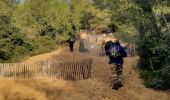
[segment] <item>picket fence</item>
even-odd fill
[[[40,77],[40,76],[53,78],[57,79],[70,80],[83,80],[88,79],[92,77],[92,67],[93,59],[83,59],[85,60],[75,61],[42,61],[38,63],[2,63],[0,65],[0,77],[3,78],[27,78]]]

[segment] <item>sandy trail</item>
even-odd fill
[[[138,58],[136,57],[129,57],[125,59],[124,70],[123,68],[124,81],[123,79],[124,86],[117,91],[111,89],[111,82],[110,75],[111,77],[110,69],[110,65],[108,65],[107,57],[102,57],[80,53],[76,50],[75,52],[71,53],[69,52],[68,48],[62,48],[64,49],[57,50],[53,52],[36,56],[30,58],[26,61],[24,62],[31,62],[31,63],[43,60],[49,60],[53,59],[58,60],[72,60],[76,59],[93,58],[94,60],[94,65],[93,63],[94,71],[94,75],[92,79],[77,81],[70,81],[58,80],[47,78],[25,79],[18,79],[14,80],[6,79],[0,79],[0,100],[170,100],[170,93],[166,91],[161,91],[145,88],[138,74],[137,64],[136,63]]]
[[[94,75],[92,79],[79,81],[72,81],[56,80],[47,78],[29,79],[21,80],[17,80],[1,79],[0,88],[0,100],[170,100],[170,95],[168,92],[158,91],[150,89],[145,88],[142,84],[142,82],[140,78],[139,77],[137,67],[136,65],[137,59],[136,57],[132,57],[126,58],[124,68],[124,78],[123,82],[125,86],[118,91],[116,91],[111,89],[110,78],[110,67],[107,63],[107,58],[105,57],[89,56],[91,55],[82,54],[78,52],[77,51],[73,53],[69,53],[67,49],[61,49],[63,50],[58,50],[54,52],[32,57],[25,62],[35,62],[40,60],[51,59],[58,59],[62,60],[67,59],[79,59],[87,57],[92,57],[94,60]]]

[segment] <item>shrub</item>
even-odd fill
[[[11,62],[16,60],[18,60],[14,58],[19,58],[19,56],[23,56],[28,54],[27,53],[31,52],[33,50],[33,46],[32,45],[28,40],[26,37],[27,36],[23,33],[21,33],[20,29],[15,26],[12,22],[11,17],[11,12],[8,10],[5,11],[8,13],[3,12],[3,14],[0,9],[0,24],[1,22],[0,29],[0,62],[9,61]]]
[[[170,53],[169,49],[170,45],[169,46],[170,38],[169,40],[170,34],[167,34],[167,32],[164,32],[160,34],[159,40],[155,40],[155,39],[159,39],[155,37],[148,37],[146,36],[143,40],[140,45],[140,50],[137,50],[140,52],[138,52],[140,56],[140,67],[142,71],[140,72],[141,76],[144,80],[144,83],[147,87],[159,89],[170,89]],[[154,42],[155,41],[157,42]]]

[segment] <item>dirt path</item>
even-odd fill
[[[53,52],[36,56],[29,58],[26,62],[32,63],[37,62],[43,60],[49,60],[53,59],[58,60],[71,60],[89,58],[89,57],[94,59],[94,65],[93,63],[94,70],[94,74],[93,78],[88,80],[75,81],[53,80],[55,79],[44,78],[28,79],[20,80],[0,79],[0,100],[170,100],[170,93],[166,91],[159,91],[146,88],[143,86],[142,81],[139,77],[138,72],[137,65],[136,63],[138,58],[136,57],[129,57],[125,59],[125,62],[123,72],[124,78],[123,82],[125,86],[118,91],[116,91],[111,89],[111,82],[110,75],[111,77],[110,71],[110,67],[107,62],[109,62],[108,61],[107,57],[101,57],[87,54],[79,53],[76,48],[76,51],[72,53],[68,52],[68,48],[62,48],[64,49],[57,50]]]

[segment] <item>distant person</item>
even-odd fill
[[[84,44],[85,46],[84,39],[82,37],[79,41],[79,50],[80,52],[84,52],[85,50]]]
[[[123,87],[122,81],[122,77],[123,63],[123,57],[127,57],[127,52],[126,54],[125,50],[120,44],[118,40],[115,41],[117,42],[107,41],[105,44],[105,53],[108,57],[109,55],[109,61],[110,59],[109,63],[111,66],[112,77],[113,79],[112,89],[118,90],[120,87]]]
[[[73,52],[74,48],[74,44],[76,40],[74,34],[73,36],[70,32],[69,34],[69,39],[67,41],[69,44],[70,52]]]
[[[89,48],[90,54],[94,54],[95,48],[95,44],[91,44]]]

